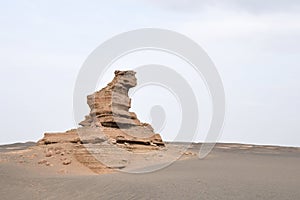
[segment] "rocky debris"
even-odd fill
[[[54,154],[52,150],[48,151],[47,151],[45,155],[46,157],[50,157],[54,155]]]
[[[56,154],[61,154],[61,151],[60,150],[56,150],[55,153]]]
[[[195,153],[190,151],[187,151],[183,153],[183,155],[190,156],[196,156],[196,154]]]
[[[54,165],[52,164],[48,161],[44,159],[43,159],[39,161],[38,162],[39,165],[43,165],[52,167]]]
[[[67,159],[63,161],[63,165],[67,165],[71,164],[72,161],[68,159]]]
[[[53,166],[53,164],[52,164],[48,161],[44,164],[47,166]]]
[[[38,164],[46,164],[47,162],[47,160],[43,159],[39,161],[38,160]]]

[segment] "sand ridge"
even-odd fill
[[[38,161],[45,158],[45,149],[39,147],[18,145],[0,146],[0,191],[1,199],[70,199],[74,200],[89,199],[209,199],[281,199],[299,199],[300,195],[299,187],[300,183],[299,169],[300,165],[300,148],[230,144],[217,144],[213,151],[203,160],[198,159],[197,154],[201,144],[193,144],[180,159],[165,168],[151,173],[133,174],[118,172],[97,175],[87,167],[80,165],[67,153],[72,162],[71,164],[64,166],[59,159],[49,157],[49,161],[53,166],[38,165]],[[57,173],[61,169],[65,169],[68,173]]]

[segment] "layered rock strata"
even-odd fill
[[[113,144],[120,144],[160,146],[165,146],[159,134],[156,134],[150,124],[140,122],[134,112],[130,112],[129,110],[131,106],[131,100],[128,95],[129,89],[137,85],[137,80],[134,71],[115,71],[115,77],[106,87],[92,94],[87,96],[87,102],[90,108],[90,113],[86,116],[84,121],[80,122],[81,128],[71,130],[64,133],[45,133],[44,138],[39,141],[38,144],[43,145],[43,144],[62,143],[100,143],[104,141]]]

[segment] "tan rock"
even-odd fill
[[[63,165],[67,165],[71,164],[72,161],[68,159],[67,159],[63,161]]]
[[[61,150],[57,150],[56,149],[55,154],[61,154]]]
[[[59,143],[76,143],[79,141],[80,143],[80,139],[77,133],[77,131],[75,128],[64,133],[46,133],[44,134],[44,138],[38,141],[38,145],[43,145]]]
[[[89,115],[85,117],[84,121],[79,124],[85,127],[95,127],[101,129],[97,131],[102,132],[111,139],[117,143],[129,143],[127,144],[135,143],[145,145],[152,145],[165,146],[159,134],[155,134],[150,124],[140,122],[137,118],[136,114],[128,111],[131,106],[131,100],[128,95],[129,88],[136,86],[137,82],[134,71],[115,71],[115,78],[107,86],[91,95],[87,96],[87,102],[91,110]]]
[[[123,148],[129,152],[136,149],[140,149],[149,151],[154,150],[159,150],[166,145],[162,140],[161,136],[155,132],[150,124],[140,122],[135,113],[128,110],[131,108],[131,100],[128,95],[129,89],[136,86],[137,82],[134,71],[115,71],[115,77],[106,87],[92,94],[87,96],[87,102],[90,108],[90,112],[83,121],[79,123],[82,127],[61,133],[45,133],[43,138],[38,141],[38,145],[45,145],[54,146],[58,144],[65,145],[72,145],[76,148],[72,150],[68,149],[58,148],[48,149],[45,153],[47,158],[55,155],[59,155],[68,157],[73,156],[81,163],[87,166],[93,171],[97,173],[105,170],[109,171],[113,168],[120,169],[124,167],[125,163],[118,163],[108,168],[95,158],[93,153],[98,151],[98,148],[103,148],[109,146],[113,146],[117,148]],[[61,161],[63,165],[69,165],[72,161],[62,156]],[[84,147],[87,145],[93,145],[92,153]]]
[[[47,162],[47,160],[43,159],[39,161],[38,160],[38,164],[46,164]]]
[[[52,150],[48,151],[47,151],[45,155],[46,157],[50,157],[54,155],[54,154]]]

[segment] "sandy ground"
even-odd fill
[[[261,146],[230,144],[218,144],[206,159],[200,160],[195,156],[199,149],[199,145],[194,145],[180,160],[165,168],[152,173],[136,174],[131,174],[118,172],[96,175],[90,170],[74,159],[71,152],[66,151],[61,155],[47,158],[48,164],[36,164],[44,158],[44,149],[37,149],[33,143],[0,146],[0,200],[14,199],[87,199],[203,199],[300,199],[300,148],[288,148],[272,146]],[[63,165],[65,159],[71,160],[73,164]]]

